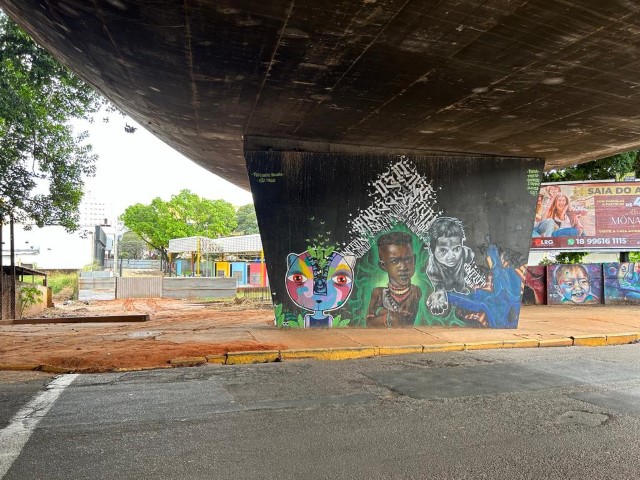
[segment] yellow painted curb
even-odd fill
[[[588,346],[593,347],[598,346],[602,346],[606,345],[607,339],[606,335],[583,335],[579,336],[572,336],[573,340],[573,346]]]
[[[38,364],[32,364],[30,363],[22,364],[0,363],[0,371],[4,370],[13,371],[28,371],[35,370],[39,369],[40,365]]]
[[[606,345],[618,345],[629,344],[638,341],[638,333],[622,333],[620,334],[614,334],[606,336]]]
[[[328,360],[344,360],[378,356],[379,349],[374,347],[355,347],[353,348],[317,349],[283,350],[280,352],[283,360],[290,359],[305,359]]]
[[[413,346],[407,346],[385,347],[379,347],[379,351],[378,354],[382,356],[391,355],[414,354],[423,352],[423,347],[420,345]]]
[[[465,343],[465,350],[475,350],[492,349],[496,349],[503,348],[503,341],[485,341],[483,342],[473,342]]]
[[[171,366],[177,367],[196,366],[205,364],[207,361],[206,357],[202,356],[198,356],[194,357],[180,357],[175,359],[171,359],[169,362]]]
[[[462,351],[466,348],[464,343],[449,343],[447,344],[439,344],[423,345],[423,353],[447,352],[458,351]]]
[[[227,359],[226,355],[207,355],[206,357],[207,363],[220,364],[225,364]]]
[[[566,347],[573,346],[573,338],[555,338],[553,339],[543,339],[538,341],[539,347]]]
[[[271,351],[254,351],[232,352],[227,353],[226,358],[226,364],[230,365],[237,364],[267,363],[280,361],[280,352],[276,350]]]
[[[515,339],[513,340],[507,340],[503,341],[503,348],[539,348],[539,341],[532,339]]]

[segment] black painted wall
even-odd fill
[[[536,198],[543,160],[534,159],[478,156],[433,156],[257,151],[246,151],[245,155],[268,268],[277,325],[294,327],[331,326],[382,326],[435,325],[513,328],[517,326],[522,280],[527,259]]]

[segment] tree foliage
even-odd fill
[[[235,232],[239,235],[250,235],[259,233],[255,209],[252,203],[239,207],[236,213],[237,227]]]
[[[223,200],[210,200],[202,198],[186,189],[166,201],[156,197],[148,206],[138,203],[127,208],[121,218],[127,228],[138,235],[151,247],[161,252],[162,256],[166,259],[169,240],[177,238],[196,236],[204,236],[212,238],[228,235],[237,227],[234,208],[230,203]]]
[[[142,259],[147,248],[147,244],[139,235],[131,231],[123,233],[122,237],[118,243],[118,257],[126,259]]]
[[[67,121],[77,118],[88,118],[105,102],[90,87],[51,57],[45,50],[35,44],[29,36],[0,11],[0,216],[13,215],[16,221],[26,222],[31,220],[39,226],[59,224],[70,230],[77,228],[79,205],[82,197],[83,176],[94,175],[96,156],[91,153],[91,146],[83,143],[86,138],[86,132],[76,136]]]
[[[634,150],[593,161],[558,170],[553,170],[544,174],[543,181],[548,182],[580,181],[601,180],[614,179],[616,175],[640,171],[640,164],[639,151]]]

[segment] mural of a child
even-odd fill
[[[468,293],[465,283],[465,264],[473,261],[474,255],[472,250],[463,244],[466,239],[462,222],[458,218],[440,217],[433,222],[429,232],[429,248],[430,254],[427,265],[426,272],[434,287],[434,291],[427,299],[426,304],[431,313],[435,315],[445,315],[450,307],[446,292]]]
[[[599,302],[599,299],[591,292],[591,281],[586,268],[582,265],[561,265],[557,267],[554,273],[555,288],[557,293],[562,296],[562,303],[570,303],[579,304]]]
[[[411,234],[399,232],[392,232],[381,235],[378,239],[377,243],[379,259],[378,266],[388,274],[388,286],[373,288],[366,318],[367,326],[411,326],[415,321],[422,292],[418,286],[412,284],[411,280],[415,272],[416,256],[413,251]]]

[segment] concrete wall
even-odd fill
[[[568,304],[578,305],[611,304],[640,304],[640,263],[628,263],[606,262],[602,263],[569,265],[558,265],[527,267],[527,273],[523,298],[523,304],[547,304],[551,305]]]
[[[189,298],[222,298],[235,296],[237,289],[236,284],[236,280],[232,278],[189,277],[183,278],[164,278],[162,284],[162,298],[176,298],[180,299]]]
[[[79,278],[79,300],[85,301],[96,300],[108,300],[130,298],[175,298],[179,299],[194,298],[219,298],[234,297],[237,291],[236,280],[232,278],[192,277],[179,278],[157,277],[129,278]]]
[[[115,300],[115,295],[116,280],[114,277],[108,278],[96,278],[78,277],[78,299],[81,301],[104,300]]]
[[[22,318],[28,318],[36,315],[40,313],[52,305],[52,295],[51,288],[40,285],[24,284],[19,284],[17,289],[19,289],[23,286],[35,286],[42,294],[40,302],[32,306],[25,309],[22,314]],[[19,301],[17,301],[18,309],[18,315],[21,308]],[[18,290],[17,299],[19,299],[20,295]]]
[[[245,151],[246,158],[274,300],[276,325],[291,327],[340,326],[394,327],[416,325],[431,325],[516,328],[518,319],[522,287],[543,161],[536,159],[470,156],[444,156],[342,153],[331,144],[326,152],[317,153],[294,151]],[[438,252],[444,249],[453,253],[453,263],[447,265]],[[403,263],[398,273],[394,262]]]

